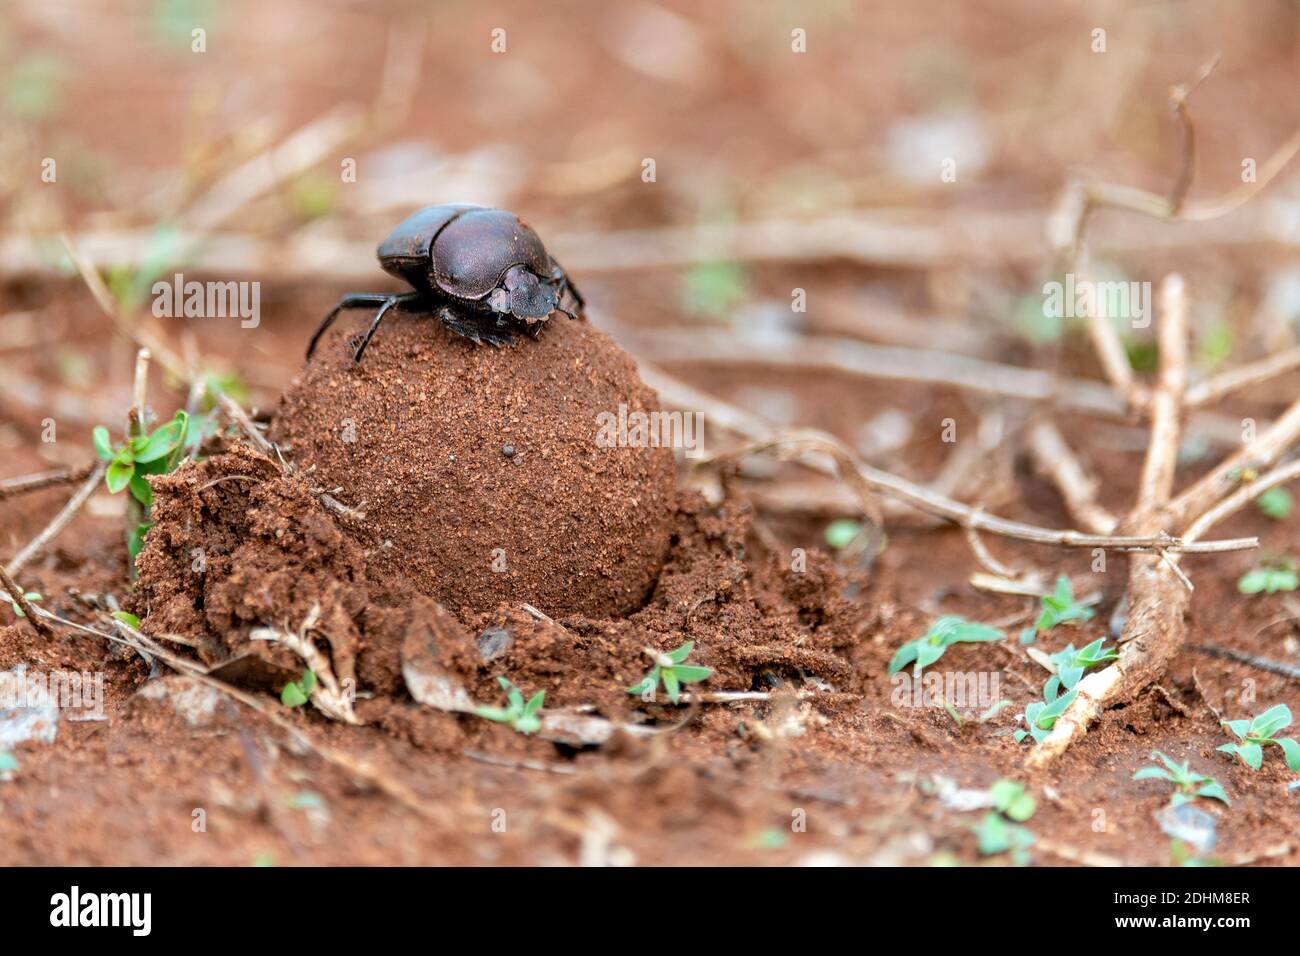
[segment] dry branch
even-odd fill
[[[1189,388],[1186,394],[1186,406],[1193,408],[1208,404],[1244,388],[1263,383],[1300,367],[1300,346],[1294,346],[1260,360],[1227,370]]]
[[[1188,528],[1183,536],[1184,540],[1195,541],[1215,525],[1239,511],[1271,488],[1286,484],[1300,477],[1300,458],[1273,469],[1244,485],[1197,518]]]
[[[1042,403],[1062,409],[1111,418],[1129,419],[1129,405],[1103,382],[1064,378],[1049,371],[1008,365],[937,350],[875,345],[849,338],[792,335],[785,339],[753,339],[726,329],[659,329],[648,331],[613,326],[611,333],[640,363],[700,364],[751,364],[824,373],[830,371],[882,381],[898,381],[953,388],[996,397]],[[1196,428],[1217,444],[1236,444],[1240,439],[1239,422],[1204,412],[1193,420]]]
[[[42,636],[48,638],[54,635],[46,622],[37,616],[33,607],[26,597],[23,590],[4,569],[0,567],[0,584],[9,595],[13,603],[14,608],[31,623],[32,627]]]
[[[1060,493],[1071,516],[1088,530],[1101,534],[1111,534],[1117,525],[1117,519],[1097,501],[1098,485],[1094,477],[1087,473],[1056,427],[1052,423],[1044,421],[1036,424],[1029,430],[1029,449],[1038,470],[1053,482]]]
[[[1116,536],[1046,528],[1001,518],[936,493],[904,478],[867,465],[840,440],[828,434],[812,430],[780,431],[741,409],[679,381],[653,366],[640,365],[641,376],[670,406],[704,412],[707,421],[748,438],[751,444],[728,453],[727,458],[782,448],[800,464],[826,474],[842,477],[855,492],[861,489],[860,504],[865,510],[876,494],[887,495],[963,527],[1042,544],[1076,548],[1099,548],[1112,551],[1168,551],[1176,553],[1210,553],[1252,549],[1259,544],[1254,537],[1187,544],[1166,533]]]
[[[98,462],[81,486],[45,529],[23,548],[5,567],[6,574],[17,575],[23,567],[65,528],[77,514],[97,488],[102,480],[107,466],[106,462]]]
[[[1300,399],[1297,399],[1284,413],[1249,444],[1245,446],[1175,498],[1169,507],[1174,525],[1185,524],[1210,508],[1223,497],[1233,492],[1250,471],[1258,471],[1272,467],[1300,438]]]
[[[1174,558],[1167,553],[1135,555],[1131,560],[1128,583],[1129,610],[1120,639],[1120,656],[1114,664],[1086,675],[1075,687],[1076,697],[1043,741],[1034,748],[1025,765],[1043,768],[1084,735],[1104,709],[1134,695],[1160,679],[1183,644],[1189,594]],[[1184,284],[1180,276],[1171,275],[1161,284],[1161,318],[1157,329],[1160,361],[1157,385],[1151,399],[1151,433],[1134,509],[1120,526],[1134,533],[1161,533],[1170,519],[1167,508],[1173,485],[1179,439],[1182,402],[1187,373],[1187,305]]]
[[[13,497],[43,489],[82,481],[97,467],[93,462],[79,468],[65,468],[0,480],[0,501]]]

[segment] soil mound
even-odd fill
[[[327,510],[309,482],[241,445],[154,480],[154,524],[138,561],[141,575],[133,606],[148,633],[179,635],[228,680],[260,682],[275,690],[300,674],[304,662],[284,644],[258,636],[269,628],[317,643],[340,682],[352,680],[363,698],[404,699],[404,656],[431,635],[440,669],[476,701],[494,701],[501,694],[494,677],[502,674],[531,689],[547,689],[547,707],[593,706],[607,716],[627,716],[642,704],[626,691],[651,667],[645,648],[664,650],[693,640],[691,662],[714,669],[705,690],[768,690],[811,679],[848,691],[858,683],[846,656],[861,623],[862,609],[842,596],[843,580],[828,557],[810,552],[805,571],[789,571],[780,554],[750,549],[752,516],[743,504],[708,505],[698,493],[684,492],[670,518],[672,548],[651,600],[631,615],[540,615],[517,602],[504,602],[487,612],[459,619],[417,590],[406,578],[372,562],[352,521]]]

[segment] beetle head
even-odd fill
[[[548,317],[558,304],[558,291],[552,284],[544,282],[524,266],[516,265],[506,272],[503,283],[489,298],[489,304],[496,312],[506,312],[531,325]]]

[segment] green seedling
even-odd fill
[[[992,719],[1005,708],[1013,704],[1012,700],[1002,699],[994,703],[978,716],[978,722],[982,724]],[[966,721],[951,702],[944,700],[943,705],[948,714],[959,727],[964,726]]]
[[[1017,742],[1022,742],[1027,737],[1032,737],[1035,743],[1041,743],[1054,727],[1055,723],[1077,696],[1077,690],[1072,690],[1052,700],[1043,702],[1037,701],[1029,703],[1026,707],[1024,718],[1028,729],[1015,731],[1014,737]]]
[[[1023,823],[1033,816],[1036,809],[1036,799],[1028,793],[1023,785],[1013,780],[999,779],[988,790],[996,810],[1017,823]]]
[[[104,481],[112,494],[127,490],[144,511],[146,518],[129,530],[128,547],[133,559],[142,548],[144,535],[151,526],[146,514],[153,501],[152,490],[145,476],[167,473],[175,469],[183,456],[189,420],[185,411],[177,411],[172,420],[148,433],[132,436],[118,445],[111,444],[108,429],[98,425],[93,432],[94,447],[99,457],[108,463]]]
[[[1273,487],[1259,496],[1256,501],[1259,510],[1267,516],[1276,520],[1282,520],[1288,517],[1292,510],[1294,502],[1293,497],[1289,491],[1282,487]]]
[[[1034,836],[1028,829],[1020,824],[1031,818],[1036,809],[1036,801],[1021,784],[1011,780],[1000,779],[990,787],[989,793],[994,809],[985,815],[979,824],[973,828],[979,840],[979,850],[982,855],[988,856],[1010,851],[1013,863],[1018,866],[1026,865],[1029,861],[1028,849],[1034,844]]]
[[[1133,776],[1132,780],[1160,779],[1170,783],[1175,787],[1172,799],[1173,806],[1178,806],[1192,801],[1198,797],[1221,800],[1226,806],[1231,804],[1222,787],[1214,778],[1191,771],[1189,761],[1179,764],[1162,752],[1153,750],[1151,758],[1160,760],[1165,767],[1149,766],[1138,769]]]
[[[0,591],[0,598],[7,602],[16,617],[27,617],[22,608],[10,595],[7,591]],[[24,592],[23,597],[28,603],[43,601],[43,596],[37,592]]]
[[[1046,631],[1060,624],[1076,621],[1086,621],[1092,618],[1094,613],[1092,609],[1076,601],[1071,583],[1067,576],[1058,576],[1053,593],[1042,597],[1040,615],[1033,626],[1022,631],[1019,639],[1021,644],[1033,643],[1039,633]]]
[[[1288,706],[1284,704],[1279,704],[1250,720],[1241,719],[1221,722],[1239,738],[1240,742],[1220,745],[1217,750],[1237,755],[1253,770],[1259,770],[1262,764],[1264,746],[1277,745],[1282,749],[1288,768],[1294,772],[1300,772],[1300,744],[1293,737],[1279,738],[1275,734],[1291,725],[1293,718]]]
[[[652,695],[661,682],[672,704],[679,703],[681,685],[705,680],[714,673],[710,667],[684,664],[694,645],[694,641],[688,641],[670,652],[662,653],[647,648],[645,652],[655,662],[653,667],[640,681],[626,689],[629,694],[645,697]]]
[[[892,675],[914,661],[913,676],[920,677],[924,668],[932,664],[942,657],[948,647],[956,643],[975,643],[1001,640],[1005,636],[1002,631],[982,624],[967,621],[959,616],[952,615],[938,618],[923,636],[903,644],[892,657],[887,672]]]
[[[1238,580],[1238,591],[1243,594],[1276,593],[1280,591],[1293,591],[1300,587],[1300,581],[1294,564],[1287,559],[1262,565],[1246,573]]]
[[[748,293],[748,278],[745,270],[740,264],[730,261],[700,263],[690,268],[684,278],[684,306],[689,313],[719,316],[724,315],[745,299]]]
[[[474,712],[479,716],[492,721],[507,724],[519,733],[532,734],[541,728],[541,721],[537,714],[541,711],[545,694],[544,690],[536,692],[526,703],[520,689],[504,676],[498,676],[497,681],[507,693],[508,706],[504,708],[488,707],[480,707]]]
[[[137,631],[140,629],[140,621],[138,617],[130,612],[122,611],[116,611],[111,614],[112,618],[119,621]]]
[[[110,492],[116,494],[127,488],[134,498],[146,507],[152,504],[152,492],[144,476],[169,472],[178,462],[176,452],[183,447],[189,416],[183,411],[178,411],[172,420],[152,432],[133,437],[116,446],[111,445],[108,429],[98,425],[93,432],[95,450],[101,459],[110,462],[104,479]]]
[[[290,681],[283,688],[281,694],[281,700],[284,705],[291,708],[296,708],[306,704],[316,684],[316,676],[312,670],[306,669],[299,681]]]
[[[863,527],[861,523],[852,519],[837,519],[829,524],[825,530],[825,540],[830,547],[836,550],[841,550],[848,546],[858,535]]]
[[[1062,689],[1069,691],[1073,689],[1088,668],[1118,658],[1118,651],[1114,648],[1103,648],[1103,638],[1098,638],[1077,652],[1071,644],[1061,651],[1049,657],[1056,671],[1046,682],[1043,689],[1045,700],[1050,703],[1056,699]]]

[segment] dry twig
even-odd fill
[[[98,487],[103,478],[107,466],[106,462],[98,462],[77,491],[44,530],[28,543],[5,567],[6,574],[17,575],[28,562],[59,534],[63,531]]]
[[[4,569],[0,568],[0,583],[10,596],[14,606],[31,624],[34,629],[42,636],[48,638],[53,636],[52,632],[48,625],[40,618],[36,614],[32,604],[27,599],[23,590]]]

